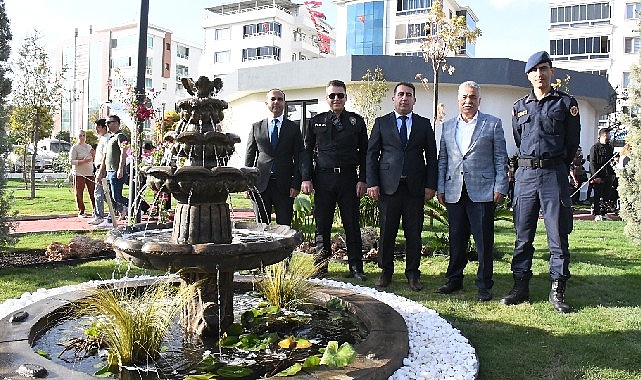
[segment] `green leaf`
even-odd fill
[[[189,375],[184,378],[183,380],[206,380],[213,379],[217,376],[215,374],[211,373],[207,373],[205,374],[193,375]]]
[[[276,374],[275,376],[280,377],[292,376],[295,375],[302,370],[303,366],[299,363],[295,363],[295,364]]]
[[[197,370],[200,372],[212,372],[216,370],[220,365],[220,364],[213,355],[209,355],[205,357],[196,365]]]
[[[315,367],[320,365],[321,360],[319,356],[317,355],[312,355],[314,356],[307,357],[304,362],[303,364],[303,368],[310,368]]]
[[[46,352],[40,349],[36,351],[37,354],[49,360],[51,360],[51,359],[50,355]]]
[[[353,362],[356,355],[354,348],[348,343],[343,343],[339,349],[337,341],[330,341],[327,346],[325,350],[321,359],[320,363],[332,367],[343,367]]]
[[[230,336],[238,336],[242,334],[243,332],[243,327],[241,324],[237,323],[233,323],[227,328],[226,333]]]
[[[220,339],[219,344],[222,347],[230,348],[235,346],[239,341],[238,337],[236,336],[228,336]]]
[[[109,364],[96,371],[93,375],[97,377],[111,377],[114,375],[113,374],[110,369],[110,365]]]
[[[239,366],[230,365],[222,367],[215,372],[221,376],[233,378],[238,378],[242,377],[247,376],[252,373],[252,369]]]

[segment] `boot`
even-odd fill
[[[560,313],[569,313],[572,307],[567,303],[565,298],[566,282],[565,280],[555,280],[552,282],[551,289],[549,295],[549,301],[556,311]]]
[[[519,304],[525,302],[529,302],[529,278],[520,278],[514,277],[514,285],[509,294],[500,300],[500,303],[504,305],[514,305]]]

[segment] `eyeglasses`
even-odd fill
[[[284,98],[282,97],[272,97],[269,99],[273,102],[274,101],[284,101]]]
[[[344,93],[331,93],[329,94],[328,95],[329,99],[334,100],[337,96],[339,100],[345,98],[346,94]]]

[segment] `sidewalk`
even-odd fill
[[[33,216],[18,218],[17,223],[17,228],[12,233],[17,234],[21,234],[33,232],[68,231],[85,231],[96,230],[95,226],[87,223],[93,218],[81,218],[74,214],[72,215],[61,215]],[[235,210],[232,214],[232,221],[247,220],[254,220],[255,216],[253,210],[245,209],[247,210]],[[126,221],[115,221],[121,226],[125,225]],[[147,221],[144,216],[142,222]]]

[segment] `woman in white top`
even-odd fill
[[[86,143],[86,132],[82,130],[78,134],[78,142],[72,146],[69,155],[69,159],[72,166],[72,171],[74,182],[75,195],[79,217],[86,217],[90,216],[85,211],[85,206],[83,198],[83,193],[86,186],[91,200],[92,208],[94,207],[95,203],[94,195],[95,181],[93,163],[93,155],[95,152],[91,146]]]

